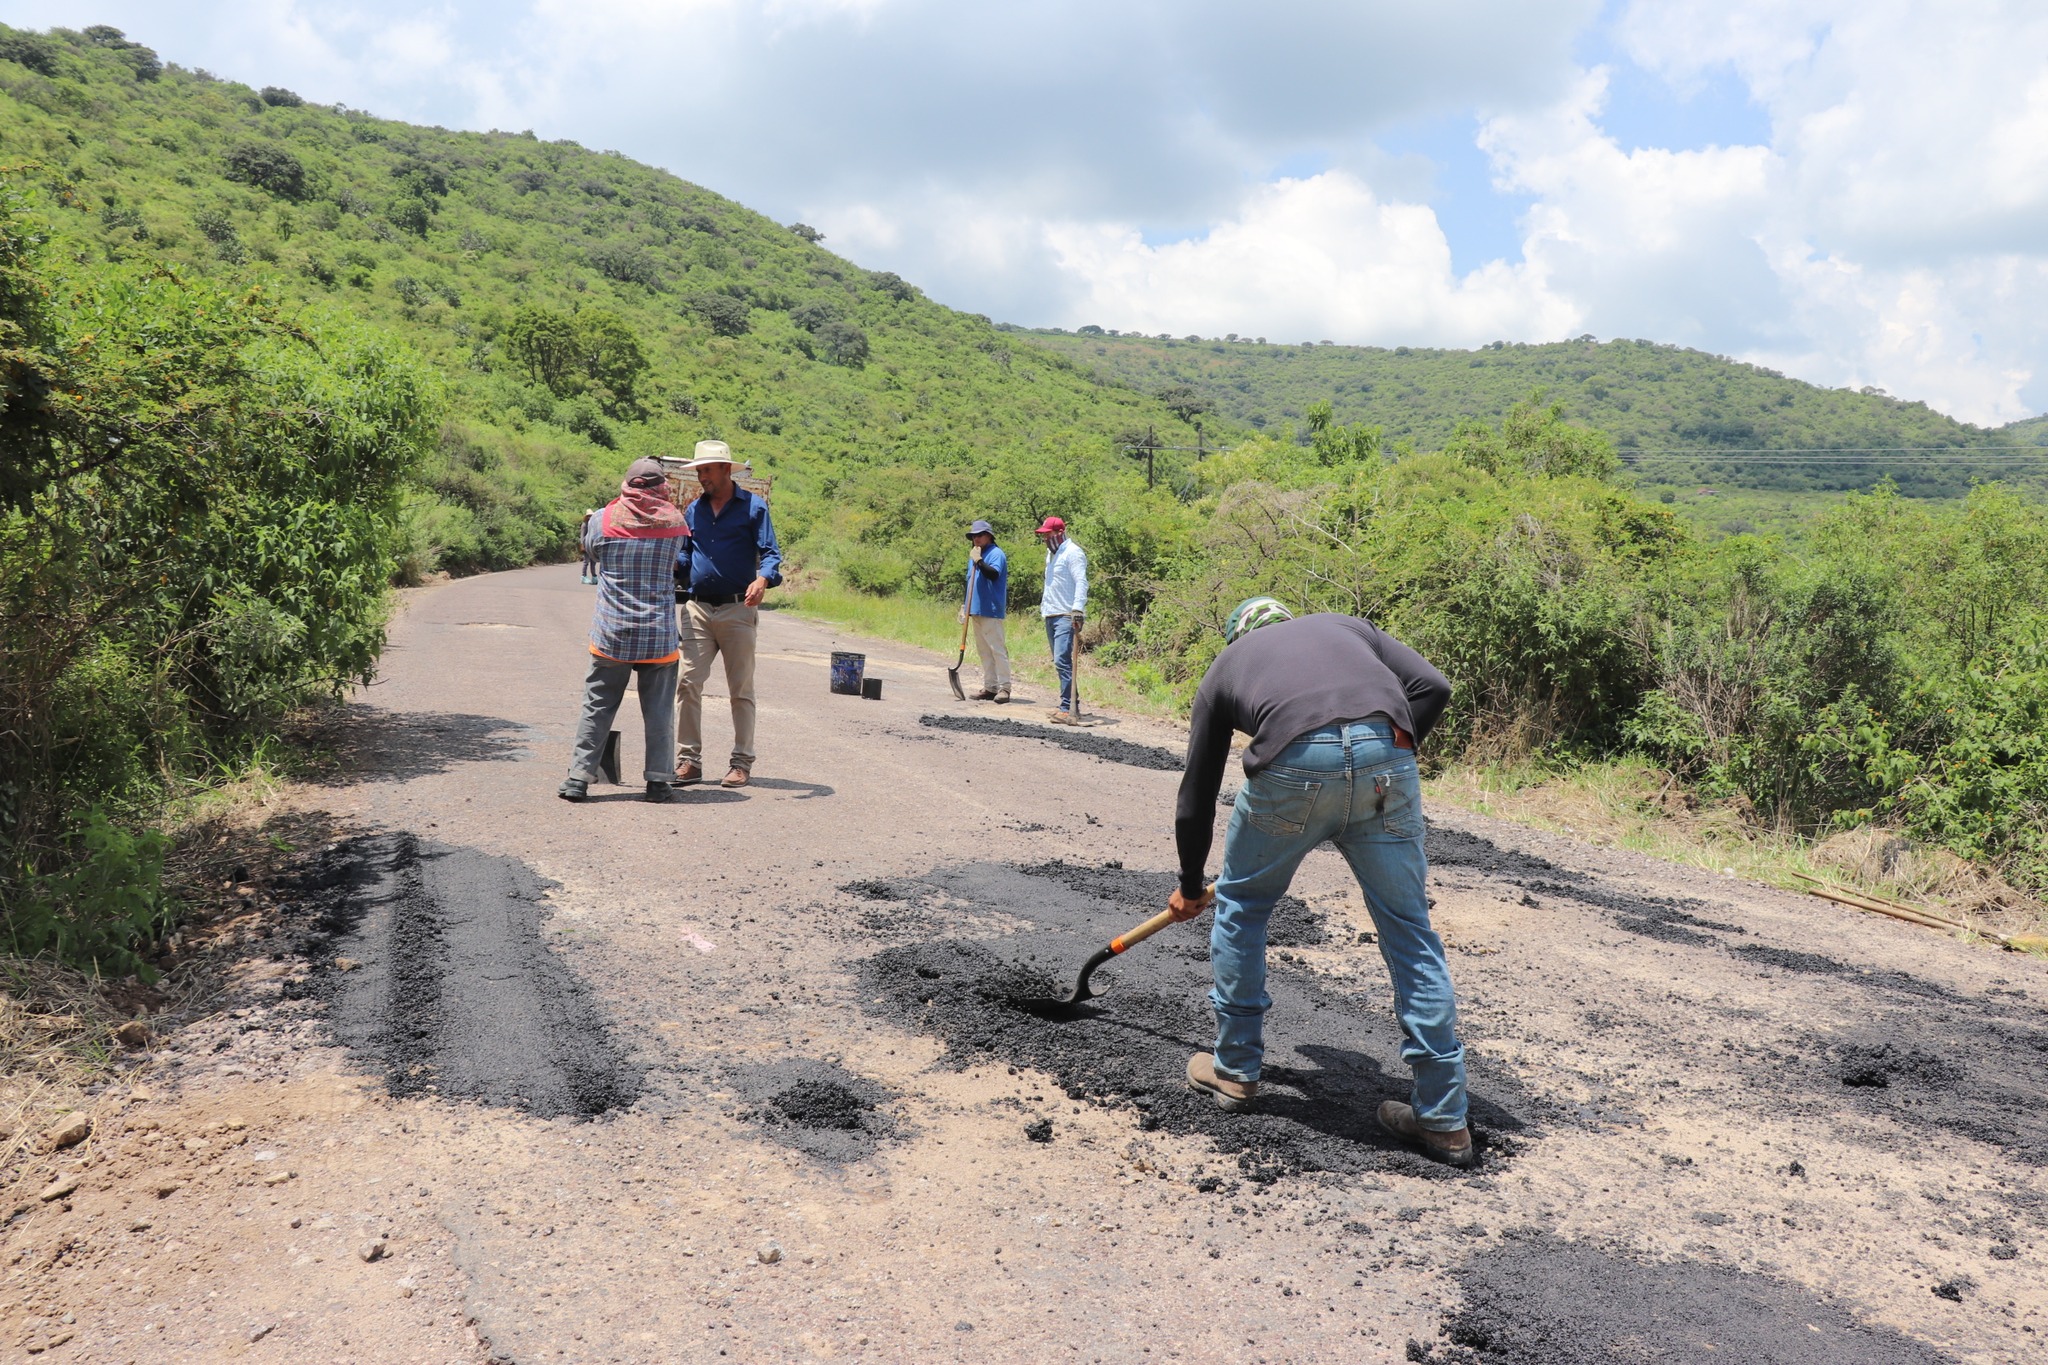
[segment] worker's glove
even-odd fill
[[[965,624],[968,618],[968,613],[964,606],[957,612],[956,621],[961,624]]]
[[[1214,899],[1214,885],[1205,888],[1200,897],[1191,901],[1185,898],[1179,889],[1175,888],[1170,895],[1168,909],[1174,922],[1186,922],[1197,917],[1210,907]]]
[[[983,549],[978,545],[970,547],[970,557],[971,561],[978,564],[983,560]]]

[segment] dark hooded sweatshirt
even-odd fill
[[[1204,867],[1213,841],[1214,812],[1234,730],[1253,736],[1242,763],[1247,778],[1261,772],[1297,737],[1332,724],[1383,716],[1418,742],[1434,728],[1450,700],[1451,684],[1419,654],[1367,620],[1339,614],[1316,614],[1257,628],[1228,646],[1207,670],[1192,707],[1190,743],[1176,810],[1176,839],[1180,858],[1182,895],[1194,899],[1204,890]]]

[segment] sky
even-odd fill
[[[1024,325],[1392,345],[1464,346],[1588,335],[1673,342],[1754,362],[1827,386],[1875,387],[1992,425],[2048,410],[2048,5],[2038,0],[1339,0],[762,0],[0,0],[0,18],[19,27],[113,23],[177,64],[409,121],[570,139],[660,166],[785,222],[806,221],[858,264],[902,273],[942,303]]]

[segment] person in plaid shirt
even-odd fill
[[[679,659],[677,624],[673,606],[676,542],[687,535],[681,510],[675,506],[663,467],[654,459],[640,459],[630,465],[619,496],[589,520],[584,537],[585,562],[595,563],[599,590],[589,642],[591,661],[580,724],[568,776],[557,792],[562,799],[579,803],[587,798],[589,783],[598,779],[598,766],[612,721],[622,703],[628,676],[636,676],[644,727],[646,800],[659,803],[671,800],[674,778],[674,705]]]

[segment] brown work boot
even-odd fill
[[[702,767],[694,761],[680,761],[678,770],[675,780],[675,785],[679,786],[696,784],[702,782]]]
[[[1186,1070],[1187,1081],[1192,1089],[1211,1094],[1220,1108],[1233,1113],[1247,1112],[1253,1108],[1258,1090],[1258,1082],[1242,1082],[1222,1077],[1216,1074],[1213,1053],[1195,1053],[1189,1060]]]
[[[1011,700],[1011,689],[1006,686],[996,690],[993,696],[993,701],[998,704],[1008,704]]]
[[[720,783],[721,787],[728,788],[737,788],[747,786],[751,778],[748,770],[734,766]]]
[[[1054,710],[1048,714],[1048,718],[1053,724],[1074,725],[1078,723],[1072,714],[1065,710]]]
[[[997,697],[997,690],[985,687],[974,693],[972,699],[979,701],[994,701]]]
[[[1468,1126],[1447,1133],[1421,1128],[1410,1105],[1396,1101],[1386,1101],[1379,1106],[1377,1118],[1384,1128],[1417,1144],[1424,1154],[1434,1160],[1462,1169],[1471,1169],[1478,1165],[1477,1151]]]

